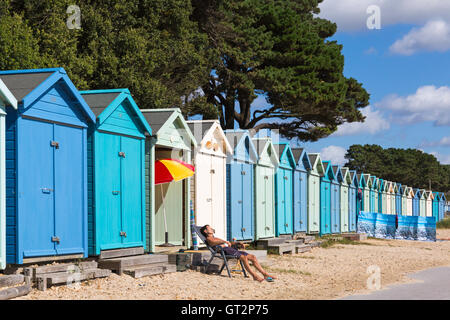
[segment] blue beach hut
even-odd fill
[[[331,181],[331,233],[338,234],[336,233],[341,233],[340,222],[340,217],[341,201],[340,197],[341,191],[341,184],[343,180],[343,177],[340,166],[336,165],[332,165],[333,174],[333,178]]]
[[[422,193],[420,190],[421,189],[414,189],[413,192],[414,192],[414,196],[412,200],[412,215],[415,216],[420,216],[420,200]]]
[[[280,163],[276,171],[275,180],[275,196],[276,218],[276,236],[284,234],[293,234],[293,179],[294,171],[296,167],[296,163],[290,147],[288,143],[283,143],[279,144],[274,144],[275,149],[277,152]]]
[[[103,90],[81,91],[80,93],[96,116],[96,123],[89,126],[88,137],[88,197],[89,201],[88,215],[89,255],[98,255],[105,250],[117,249],[146,246],[145,226],[145,143],[146,135],[151,135],[151,129],[132,97],[128,89],[114,89],[112,90]]]
[[[357,205],[357,200],[358,184],[357,175],[356,171],[350,171],[350,176],[349,193],[348,197],[349,205],[349,232],[356,232],[357,228],[357,216],[359,213]]]
[[[258,155],[248,131],[244,130],[224,130],[226,137],[230,145],[233,150],[233,154],[227,156],[227,195],[226,199],[227,203],[227,236],[230,241],[235,238],[237,240],[253,240],[255,235],[254,224],[254,167],[258,159]]]
[[[293,182],[293,223],[294,233],[301,232],[307,233],[308,215],[307,209],[308,207],[308,171],[312,169],[312,167],[305,149],[301,148],[293,148],[292,151],[296,165],[294,173]]]
[[[331,182],[335,179],[334,174],[332,168],[331,162],[327,161],[323,161],[324,174],[321,178],[321,182],[320,199],[321,204],[320,227],[320,234],[322,235],[331,233],[331,188]]]
[[[26,70],[0,72],[0,78],[18,101],[18,110],[8,109],[6,123],[6,152],[7,156],[6,167],[7,191],[6,199],[7,207],[7,263],[16,264],[30,263],[39,261],[86,257],[88,253],[87,218],[87,125],[95,122],[95,116],[69,78],[63,68]]]

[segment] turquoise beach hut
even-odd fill
[[[89,255],[99,255],[102,251],[135,247],[146,247],[145,200],[145,143],[146,135],[152,135],[151,129],[135,102],[128,89],[114,89],[108,90],[80,91],[80,93],[93,111],[97,120],[95,124],[90,125],[88,133],[88,215]]]
[[[438,192],[433,192],[434,197],[432,201],[432,213],[435,218],[435,221],[438,222],[439,220],[439,209],[440,197],[440,193]]]
[[[281,144],[274,144],[275,149],[277,152],[280,163],[276,171],[275,182],[275,196],[276,218],[276,235],[293,234],[294,229],[293,226],[293,181],[294,171],[296,167],[296,163],[291,149],[288,143],[283,143]]]
[[[332,193],[331,188],[331,182],[335,179],[334,174],[332,168],[331,162],[327,161],[323,161],[324,174],[321,178],[320,201],[321,205],[320,218],[320,235],[331,234],[331,223],[332,225],[331,217],[332,213],[331,208],[331,197]]]

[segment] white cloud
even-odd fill
[[[432,86],[424,86],[417,89],[416,93],[405,97],[395,95],[391,95],[387,97],[380,102],[376,104],[377,107],[392,110],[395,121],[404,124],[408,124],[426,121],[433,121],[436,126],[450,126],[450,87],[444,86],[440,87]]]
[[[370,49],[367,49],[364,53],[367,55],[376,55],[378,52],[376,48],[372,47],[368,48]]]
[[[374,134],[380,131],[387,130],[391,127],[387,119],[385,119],[379,110],[374,110],[373,106],[369,106],[361,110],[362,113],[366,118],[365,122],[361,123],[362,122],[344,123],[343,125],[339,126],[337,131],[332,135],[337,136],[342,136],[364,134]]]
[[[322,161],[331,161],[331,162],[334,166],[335,164],[343,166],[348,161],[345,159],[345,155],[347,151],[347,150],[341,147],[332,145],[321,149],[320,154]]]
[[[441,164],[448,165],[450,165],[450,154],[448,155],[444,155],[437,152],[430,152],[430,154],[434,155],[438,160]]]
[[[435,141],[429,142],[430,141],[425,142],[420,146],[423,147],[432,147],[439,146],[446,147],[450,147],[450,136],[446,137],[444,137],[440,140],[439,141]]]
[[[408,56],[421,51],[433,51],[444,52],[450,50],[450,24],[443,20],[434,20],[428,22],[421,28],[414,28],[406,35],[401,39],[396,41],[390,48],[390,53],[401,55],[406,55]]]
[[[426,1],[422,0],[331,0],[326,0],[319,5],[321,12],[319,16],[330,20],[336,22],[340,31],[356,31],[367,30],[367,19],[371,16],[366,11],[369,6],[374,5],[380,7],[381,17],[381,28],[389,25],[402,23],[403,24],[423,24],[427,21],[440,18],[450,22],[450,1],[446,0],[430,0]]]

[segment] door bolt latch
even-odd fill
[[[241,175],[246,175],[246,171],[241,171]]]
[[[241,231],[244,232],[246,231],[246,228],[242,228]]]
[[[52,147],[56,148],[54,149],[59,149],[59,143],[55,141],[51,141],[51,143],[50,143]]]
[[[122,231],[120,232],[120,236],[127,237],[127,236],[126,232]]]
[[[51,239],[51,241],[59,244],[60,242],[60,238],[55,236],[54,235]]]
[[[120,152],[118,153],[119,157],[125,158],[125,152]]]

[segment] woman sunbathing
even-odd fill
[[[235,242],[232,243],[228,241],[215,237],[214,236],[214,230],[208,225],[204,225],[200,230],[201,234],[205,237],[208,245],[211,246],[221,245],[222,249],[226,255],[235,257],[242,261],[245,269],[250,273],[254,280],[261,282],[265,280],[271,283],[276,277],[269,275],[261,266],[253,254],[248,254],[247,252],[238,250],[232,247],[233,245],[240,244]],[[255,273],[250,266],[249,261],[253,262],[253,266],[265,277],[263,279]]]

